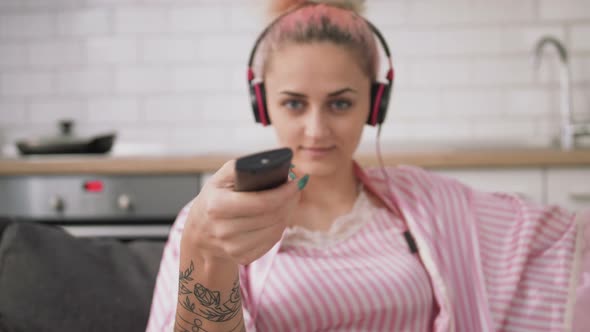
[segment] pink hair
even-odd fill
[[[295,0],[272,0],[271,12],[276,14],[285,13],[271,27],[261,42],[254,61],[254,68],[257,77],[263,78],[269,61],[273,52],[286,44],[306,44],[314,42],[331,42],[343,47],[352,53],[361,69],[371,80],[375,80],[378,66],[378,58],[375,37],[370,27],[360,15],[344,2],[342,5],[317,3],[309,1]]]

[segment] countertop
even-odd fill
[[[229,154],[215,155],[202,155],[134,156],[46,156],[19,158],[10,158],[0,159],[0,176],[15,175],[80,174],[177,174],[212,172],[219,168],[224,162],[239,156]],[[413,165],[425,168],[478,168],[501,167],[505,168],[526,167],[553,167],[590,166],[590,149],[581,149],[569,151],[541,148],[509,149],[458,149],[449,148],[442,149],[407,151],[382,151],[384,165],[396,165],[400,164]],[[375,153],[358,153],[354,158],[362,165],[367,166],[380,164]]]

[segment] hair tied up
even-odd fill
[[[316,3],[320,3],[329,5],[344,8],[353,11],[359,14],[364,13],[365,9],[365,0],[309,0],[308,2]]]
[[[342,8],[350,10],[355,12],[359,14],[363,14],[365,10],[365,0],[270,0],[269,13],[272,19],[273,18],[277,17],[299,6],[309,3],[324,4],[328,5]]]

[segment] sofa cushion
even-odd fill
[[[102,331],[145,331],[156,274],[164,242],[125,243],[112,239],[94,239],[73,237],[59,227],[25,222],[12,222],[5,226],[0,237],[0,331]]]

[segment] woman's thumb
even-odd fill
[[[224,188],[229,186],[233,186],[235,182],[235,166],[236,160],[232,159],[223,164],[210,178],[209,181],[212,184],[217,187]]]

